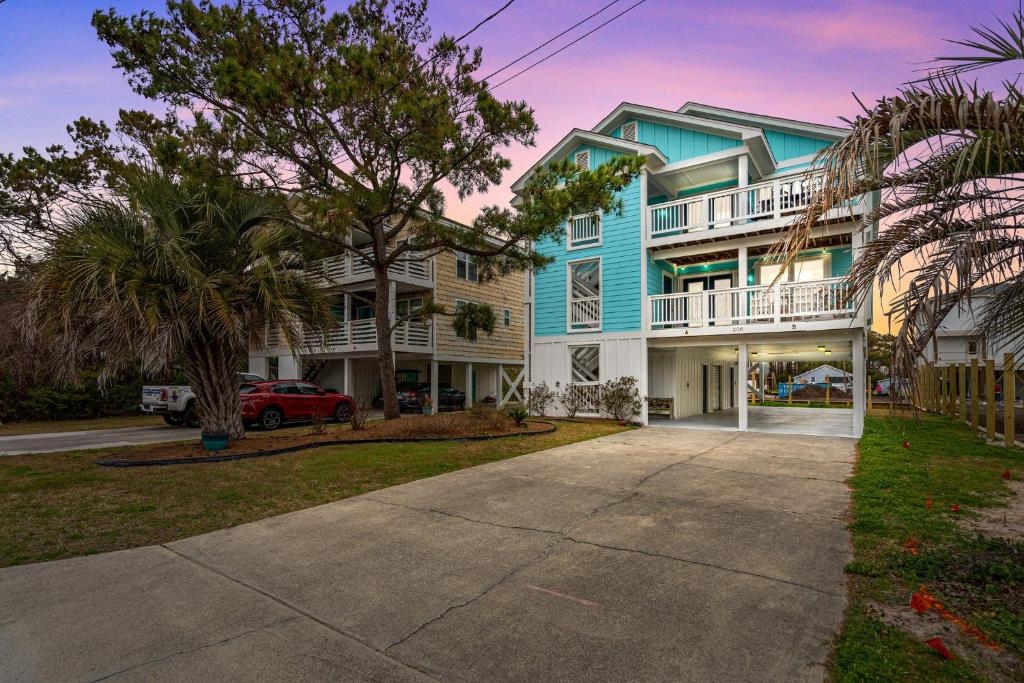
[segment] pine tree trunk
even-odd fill
[[[397,396],[395,367],[390,330],[392,322],[389,308],[390,290],[391,283],[388,278],[387,268],[382,269],[378,266],[375,272],[375,320],[377,333],[378,359],[382,388],[384,416],[386,420],[395,419],[401,417]]]
[[[240,387],[237,372],[241,354],[230,349],[229,345],[208,339],[202,343],[198,343],[188,351],[185,364],[185,373],[196,398],[203,434],[227,434],[232,439],[244,439],[244,428],[241,417]]]

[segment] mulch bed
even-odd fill
[[[119,467],[149,466],[222,462],[283,454],[336,445],[353,445],[361,443],[390,443],[444,441],[472,441],[517,436],[529,436],[550,433],[558,428],[550,422],[531,420],[518,427],[504,416],[479,418],[461,413],[448,415],[403,417],[399,420],[370,423],[365,429],[354,431],[346,426],[342,428],[329,428],[324,433],[252,438],[230,442],[226,449],[214,452],[206,451],[199,442],[160,444],[145,449],[112,454],[99,459],[95,462],[101,466]]]

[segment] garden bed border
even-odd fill
[[[130,467],[161,466],[226,462],[273,456],[329,446],[388,443],[411,443],[453,441],[457,442],[470,441],[479,441],[515,437],[524,437],[549,434],[557,430],[557,425],[543,420],[532,420],[532,424],[547,424],[547,429],[507,434],[491,435],[475,435],[459,437],[378,438],[374,439],[338,439],[291,446],[266,451],[204,456],[185,458],[166,458],[147,460],[122,460],[114,458],[101,458],[95,461],[97,465],[108,467]]]

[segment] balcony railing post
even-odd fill
[[[771,190],[772,192],[772,200],[773,214],[774,218],[780,218],[782,210],[781,207],[781,181],[777,179],[772,182]]]
[[[772,288],[772,295],[771,299],[774,309],[774,319],[776,323],[780,323],[781,321],[783,307],[781,283],[776,281]]]

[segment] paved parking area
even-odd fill
[[[510,459],[168,544],[0,571],[0,680],[129,680],[226,678],[269,680],[819,680],[845,606],[844,565],[851,559],[845,519],[854,440],[695,430],[646,428]]]
[[[748,409],[748,429],[753,432],[761,432],[829,436],[853,436],[853,408],[822,408],[800,407],[762,406],[750,405]],[[656,420],[653,424],[659,426],[695,429],[736,430],[738,423],[738,408],[730,408],[707,413],[677,419]]]

